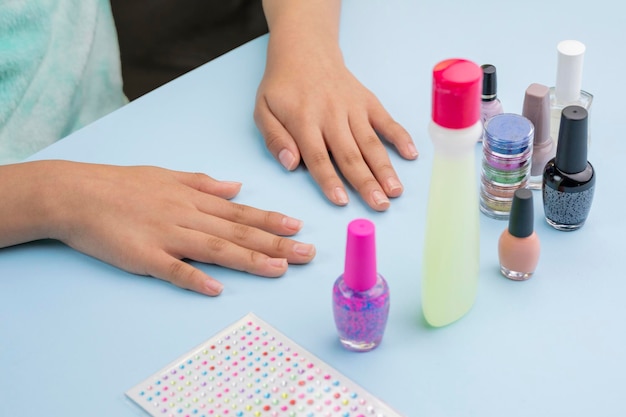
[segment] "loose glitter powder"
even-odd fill
[[[509,113],[504,113],[495,116],[488,120],[484,129],[483,152],[481,176],[480,203],[480,210],[488,216],[497,219],[508,219],[514,192],[520,188],[524,188],[528,185],[533,147],[534,127],[528,119],[520,115]]]
[[[366,417],[402,417],[398,413],[356,384],[251,313],[181,357],[141,383],[127,391],[126,395],[153,417]]]

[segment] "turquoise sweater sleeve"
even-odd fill
[[[118,43],[114,24],[108,0],[1,0],[0,5],[0,164],[20,161],[64,136],[125,104],[127,100],[123,94]]]

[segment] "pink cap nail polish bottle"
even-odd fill
[[[345,265],[344,273],[337,279],[333,287],[333,305],[334,317],[340,340],[343,346],[350,350],[357,351],[369,351],[380,345],[386,325],[389,309],[389,290],[386,280],[377,272],[376,265],[375,227],[371,221],[364,219],[357,219],[350,222],[348,226]]]
[[[503,107],[501,102],[497,95],[497,78],[496,67],[491,64],[485,64],[480,66],[483,72],[483,76],[481,102],[480,116],[483,124],[489,119],[495,115],[503,113]],[[482,135],[479,140],[482,141]]]

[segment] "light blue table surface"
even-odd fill
[[[328,203],[303,168],[288,174],[268,153],[252,119],[255,91],[263,73],[267,36],[261,37],[149,94],[34,156],[116,164],[151,164],[180,170],[205,172],[217,178],[244,182],[237,202],[287,213],[306,222],[298,238],[317,245],[317,256],[310,265],[293,267],[280,279],[266,279],[209,265],[198,266],[226,284],[222,296],[210,298],[179,289],[158,280],[131,275],[50,240],[0,250],[0,416],[136,416],[144,413],[124,396],[125,391],[251,311],[406,416],[626,416],[626,280],[624,276],[624,161],[626,142],[618,129],[624,120],[625,20],[616,3],[607,0],[559,2],[452,1],[350,0],[343,5],[341,41],[347,65],[412,135],[422,155],[416,162],[402,161],[390,147],[391,158],[407,190],[384,214],[371,211],[351,192],[351,204],[341,209]],[[480,281],[475,307],[461,320],[445,328],[431,329],[422,320],[420,295],[422,254],[432,150],[426,129],[430,116],[431,66],[451,56],[497,65],[500,96],[506,111],[520,113],[524,91],[530,83],[555,84],[557,42],[575,38],[587,44],[582,88],[595,95],[590,121],[593,136],[589,156],[597,171],[597,189],[587,225],[573,233],[557,232],[544,222],[540,194],[535,193],[535,226],[543,245],[536,276],[524,283],[503,279],[498,270],[497,239],[508,223],[481,216]],[[331,287],[343,268],[346,227],[350,219],[366,216],[377,225],[378,266],[391,288],[391,312],[383,344],[371,353],[355,354],[340,348],[331,312]]]

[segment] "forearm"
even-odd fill
[[[263,0],[263,6],[270,32],[276,32],[286,30],[293,33],[315,33],[322,34],[335,41],[338,39],[339,21],[341,4],[340,0]]]
[[[268,62],[271,62],[275,55],[287,54],[294,55],[306,51],[310,58],[324,54],[332,54],[334,58],[341,58],[338,42],[339,34],[339,25],[341,4],[340,0],[263,0],[263,6],[270,32],[270,39],[268,51]]]

